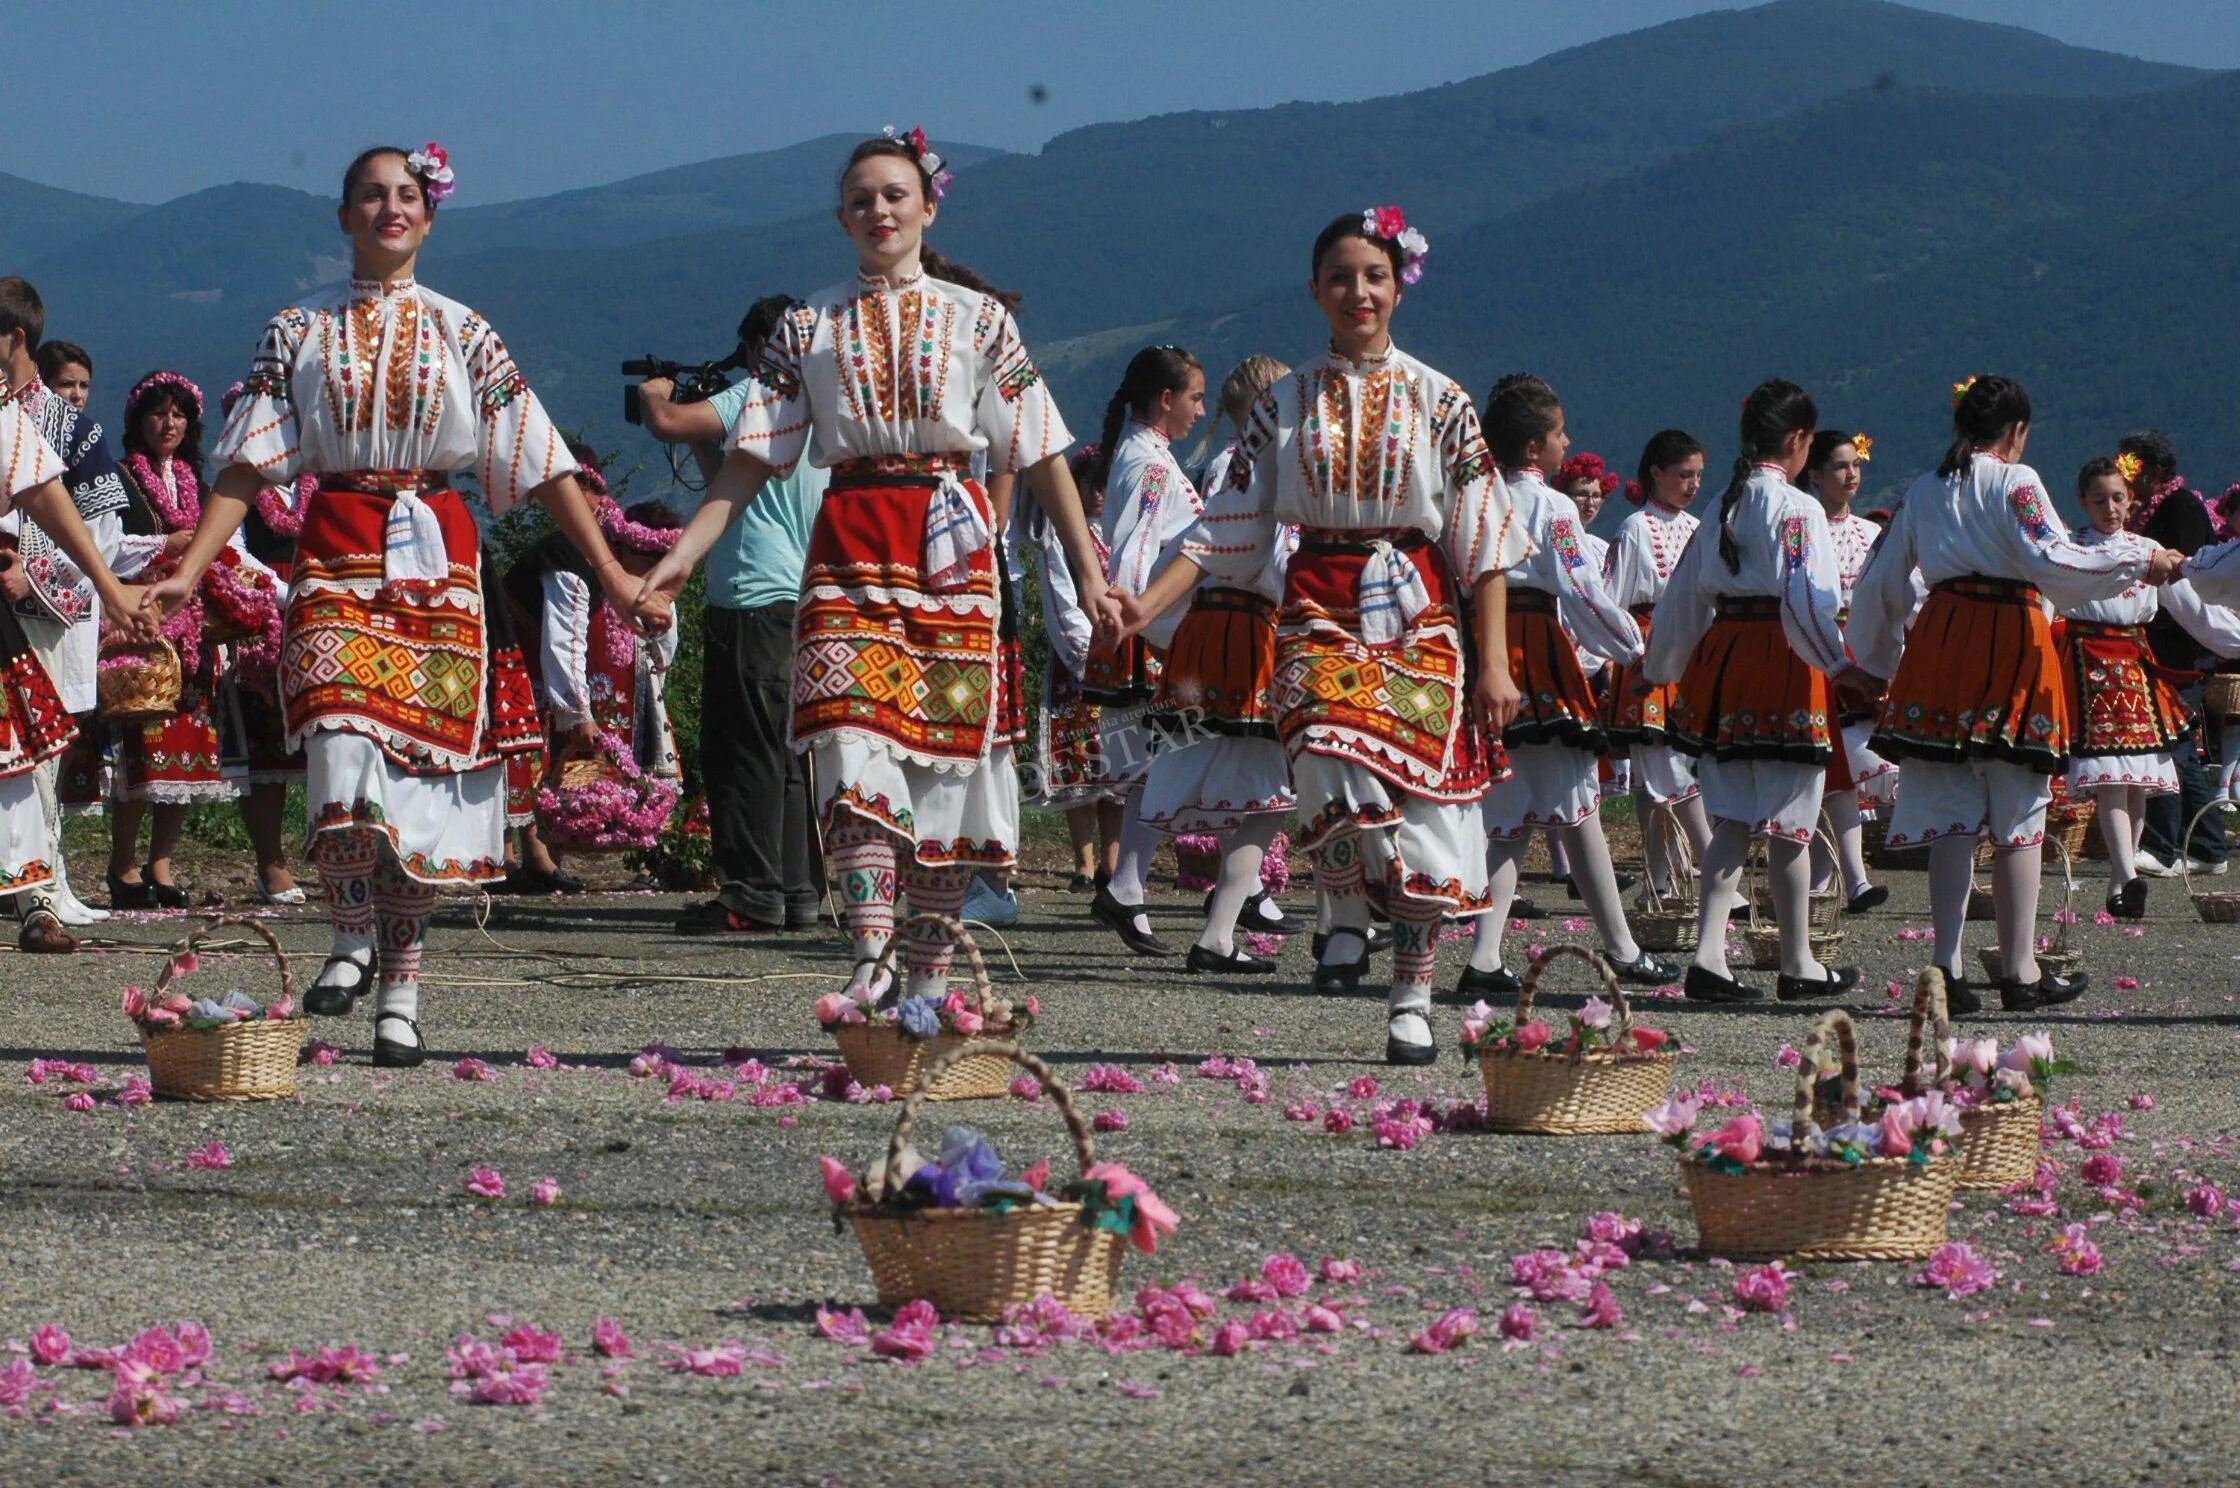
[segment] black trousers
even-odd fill
[[[2184,840],[2188,825],[2217,793],[2213,779],[2219,770],[2217,730],[2202,719],[2203,687],[2198,682],[2181,693],[2197,719],[2171,751],[2180,787],[2179,794],[2148,797],[2141,846],[2160,860],[2174,864],[2186,857]],[[2210,811],[2192,834],[2191,855],[2194,860],[2211,864],[2224,863],[2229,853],[2222,811]]]
[[[791,601],[748,609],[704,608],[702,762],[710,818],[713,864],[723,885],[722,897],[733,910],[764,923],[813,924],[823,893],[804,761],[789,745],[796,604]]]

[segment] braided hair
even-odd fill
[[[1090,485],[1100,489],[1106,485],[1113,457],[1124,429],[1125,420],[1131,413],[1140,417],[1147,413],[1162,392],[1181,392],[1189,386],[1190,374],[1203,371],[1197,359],[1185,349],[1171,344],[1143,347],[1129,362],[1121,383],[1108,402],[1090,476]]]
[[[1771,379],[1757,386],[1744,401],[1740,422],[1740,442],[1729,483],[1720,498],[1718,552],[1731,573],[1739,573],[1740,555],[1731,526],[1732,512],[1748,482],[1752,466],[1777,456],[1788,439],[1800,430],[1809,434],[1817,426],[1818,410],[1812,398],[1802,388],[1785,380]]]

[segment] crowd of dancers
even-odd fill
[[[1269,976],[1248,935],[1303,930],[1260,884],[1280,830],[1314,862],[1314,988],[1355,990],[1387,953],[1386,1059],[1428,1063],[1440,927],[1474,920],[1463,995],[1514,997],[1505,949],[1529,844],[1542,837],[1621,978],[1717,1003],[1762,997],[1727,961],[1727,929],[1755,851],[1780,939],[1776,997],[1840,998],[1860,975],[1813,956],[1815,886],[1862,912],[1882,902],[1861,847],[1868,813],[1892,846],[1927,849],[1935,949],[1955,1012],[2034,1009],[2075,998],[2085,978],[2042,971],[2033,947],[2047,813],[2056,782],[2097,804],[2115,914],[2142,913],[2147,870],[2189,865],[2187,840],[2142,848],[2154,799],[2205,790],[2193,743],[2199,679],[2169,665],[2154,627],[2180,627],[2200,653],[2240,657],[2240,542],[2179,541],[2170,523],[2197,507],[2160,436],[2139,433],[2076,477],[2087,526],[2070,532],[2026,455],[2032,406],[2013,378],[1974,375],[1951,389],[1952,445],[1887,511],[1854,512],[1873,440],[1827,428],[1805,389],[1770,379],[1743,400],[1731,474],[1707,495],[1705,443],[1671,428],[1648,440],[1631,481],[1573,445],[1559,390],[1525,372],[1499,380],[1483,400],[1397,346],[1392,329],[1429,246],[1391,205],[1338,215],[1303,252],[1324,348],[1296,366],[1253,355],[1215,384],[1188,349],[1152,345],[1133,356],[1093,443],[1075,439],[1021,339],[1012,297],[926,243],[950,178],[917,131],[863,141],[839,181],[856,274],[810,297],[755,306],[753,372],[706,407],[652,400],[649,426],[699,443],[711,482],[690,519],[657,502],[618,507],[585,451],[564,441],[487,320],[415,281],[417,254],[455,180],[441,148],[367,150],[347,170],[337,222],[352,244],[353,276],[274,315],[206,450],[202,393],[176,372],[150,373],[127,396],[121,469],[82,409],[92,358],[51,340],[30,287],[0,280],[0,483],[11,606],[0,612],[0,888],[22,893],[26,949],[49,948],[90,915],[60,867],[61,813],[106,792],[118,843],[107,877],[113,907],[176,902],[169,860],[188,803],[239,796],[268,900],[289,899],[281,803],[299,779],[333,944],[305,999],[321,1015],[372,1003],[375,1063],[420,1062],[420,953],[435,894],[503,879],[508,826],[526,830],[513,873],[562,881],[523,803],[552,759],[620,736],[654,770],[679,769],[660,705],[676,596],[702,559],[789,512],[802,466],[823,472],[791,614],[789,718],[866,1004],[940,990],[954,949],[938,921],[1004,890],[1029,802],[1070,816],[1094,916],[1140,956],[1172,955],[1146,913],[1149,865],[1160,837],[1212,838],[1220,861],[1187,972]],[[171,717],[119,730],[92,720],[103,658],[207,613]],[[560,533],[501,578],[455,479],[469,470],[490,513],[539,501]],[[1990,844],[1998,974],[1978,990],[1960,954],[1979,841]],[[1601,824],[1608,792],[1631,792],[1643,829],[1642,899],[1630,904]],[[1692,904],[1696,947],[1684,967],[1642,948],[1633,928],[1642,902]],[[1037,583],[1047,659],[1040,698],[1027,699],[1018,575]],[[270,628],[215,635],[251,591],[271,594]],[[789,877],[756,917],[814,917]],[[1607,543],[1588,529],[1608,496],[1636,505]],[[1209,415],[1222,438],[1204,464],[1182,453]]]

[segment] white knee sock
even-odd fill
[[[1520,867],[1528,846],[1528,838],[1490,841],[1488,848],[1491,908],[1476,920],[1472,950],[1467,964],[1474,970],[1483,973],[1500,970],[1503,964],[1502,945],[1517,887]]]
[[[1122,824],[1118,862],[1108,885],[1112,897],[1124,906],[1140,906],[1145,900],[1147,873],[1161,833],[1141,821],[1139,812],[1141,791],[1131,793]]]
[[[1726,948],[1726,936],[1733,907],[1739,902],[1737,887],[1751,837],[1747,823],[1720,821],[1712,831],[1708,846],[1701,856],[1701,899],[1698,918],[1699,943],[1693,960],[1696,965],[1722,978],[1731,977]]]
[[[2042,847],[2031,847],[1996,851],[1992,867],[1992,883],[2002,962],[2006,974],[2026,984],[2040,978],[2034,953],[2035,919],[2042,874]]]
[[[1787,975],[1813,980],[1825,979],[1829,970],[1812,955],[1809,937],[1811,927],[1809,850],[1806,843],[1769,837],[1768,846],[1769,883],[1779,922],[1782,970]]]
[[[1974,838],[1956,834],[1932,841],[1929,856],[1929,885],[1934,931],[1934,955],[1937,966],[1965,976],[1961,961],[1967,904],[1973,881]]]
[[[1218,880],[1197,945],[1226,955],[1233,951],[1240,915],[1248,901],[1260,891],[1260,876],[1266,850],[1279,828],[1279,819],[1272,815],[1253,816],[1226,837]]]
[[[1590,816],[1564,833],[1580,894],[1603,939],[1606,950],[1617,965],[1629,965],[1639,959],[1642,951],[1631,935],[1606,838],[1598,816]]]

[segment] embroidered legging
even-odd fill
[[[973,873],[969,867],[919,865],[911,860],[915,846],[884,828],[843,812],[826,832],[826,852],[840,880],[843,913],[859,958],[876,956],[895,932],[898,881],[911,914],[935,914],[954,918],[961,909]],[[946,934],[933,927],[920,927],[910,935],[904,952],[913,983],[945,977],[954,949]],[[898,858],[907,863],[898,872]]]
[[[371,829],[355,828],[319,833],[308,854],[320,876],[332,926],[338,937],[361,937],[376,931],[381,982],[385,985],[418,981],[426,930],[437,890],[405,875],[385,837]]]

